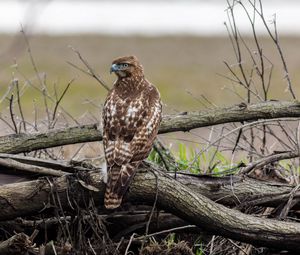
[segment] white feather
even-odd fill
[[[107,169],[107,165],[106,160],[103,160],[103,162],[101,162],[100,169],[101,173],[103,176],[103,182],[106,183],[107,183],[108,177]]]

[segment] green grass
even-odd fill
[[[213,148],[208,150],[207,152],[201,153],[201,146],[191,147],[183,143],[178,143],[176,148],[172,152],[175,158],[175,165],[172,170],[176,169],[180,169],[180,171],[187,171],[194,174],[212,173],[216,176],[220,176],[224,173],[238,165],[236,164],[232,165],[228,157],[221,152],[217,151]],[[160,155],[153,149],[147,159],[151,161],[163,167],[164,167],[164,163],[162,160]],[[228,172],[231,174],[235,172],[235,170]],[[213,167],[210,170],[209,167]]]
[[[200,247],[196,248],[195,255],[204,255],[205,253],[202,247],[202,244]]]

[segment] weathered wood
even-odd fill
[[[28,236],[23,233],[19,233],[2,242],[0,242],[0,254],[3,255],[11,255],[22,254],[26,254],[31,246],[32,246],[32,242],[30,241]]]
[[[57,170],[61,171],[61,174],[56,176],[61,176],[66,173],[64,172],[74,173],[74,171],[87,170],[89,170],[84,167],[80,166],[80,160],[78,164],[78,162],[73,160],[71,161],[60,160],[56,159],[57,160],[49,159],[45,159],[34,157],[26,156],[11,154],[4,153],[0,153],[0,160],[3,159],[10,159],[20,163],[26,164],[31,166],[32,167],[37,166],[55,170]],[[48,175],[52,175],[49,172]]]
[[[137,175],[134,180],[130,188],[128,195],[131,201],[145,201],[152,204],[157,190],[158,198],[157,200],[158,206],[207,231],[214,234],[221,235],[225,237],[256,245],[275,248],[279,249],[296,250],[300,251],[300,224],[260,218],[245,214],[213,202],[209,199],[201,195],[191,191],[192,190],[168,177],[160,172],[152,173],[148,171],[143,175]]]
[[[269,155],[256,161],[252,162],[247,166],[241,169],[242,170],[238,172],[241,174],[246,174],[256,169],[262,168],[267,165],[281,160],[294,158],[299,157],[299,151],[287,151],[289,152],[284,152],[271,155]]]
[[[33,174],[37,176],[61,176],[69,173],[59,170],[57,170],[49,168],[22,163],[16,160],[9,158],[5,158],[7,159],[0,158],[0,164],[1,172],[11,173],[14,174],[18,173],[23,174]]]
[[[245,204],[259,205],[269,207],[276,207],[281,204],[287,202],[290,196],[293,186],[286,184],[268,181],[261,181],[243,176],[214,177],[204,176],[194,177],[185,175],[177,174],[176,180],[187,187],[196,192],[207,197],[216,202],[228,206],[237,206],[241,207]],[[295,198],[300,198],[300,192],[295,192]],[[299,208],[300,202],[294,206]]]
[[[158,188],[158,198],[157,202],[159,207],[174,214],[187,221],[196,225],[209,232],[256,245],[272,247],[273,248],[299,250],[300,234],[300,224],[260,218],[244,214],[216,203],[191,189],[161,172],[157,171],[151,172],[142,169],[135,177],[126,196],[127,200],[136,203],[142,202],[152,205],[156,192],[156,188]],[[40,212],[41,210],[54,204],[51,200],[51,192],[56,195],[52,197],[59,197],[62,208],[67,209],[72,199],[72,194],[67,191],[70,182],[73,191],[76,186],[76,198],[79,200],[85,196],[78,195],[89,186],[82,185],[74,179],[69,178],[73,176],[68,175],[51,180],[41,179],[33,181],[0,186],[0,220],[12,219],[16,217]],[[102,177],[99,172],[88,172],[83,180],[88,180],[89,184],[99,189],[99,192],[93,192],[96,203],[102,203],[104,190],[104,185],[101,181]]]
[[[98,130],[96,123],[91,125],[86,125],[56,130],[49,131],[44,133],[30,134],[20,133],[22,134],[14,134],[0,137],[0,153],[10,153],[15,154],[23,152],[28,152],[36,150],[60,146],[70,144],[97,141],[102,139],[101,131]]]
[[[292,186],[281,183],[259,181],[243,176],[237,176],[215,177],[207,175],[194,175],[186,173],[177,172],[176,176],[176,180],[185,185],[194,191],[224,205],[231,206],[258,205],[275,207],[287,201],[293,188]],[[0,166],[2,165],[7,167],[6,171],[2,171],[2,172],[14,174],[16,172],[24,173],[25,170],[29,177],[38,175],[39,176],[62,176],[73,172],[84,171],[84,170],[89,171],[99,169],[92,162],[88,163],[89,162],[84,163],[86,167],[73,166],[73,171],[70,163],[66,161],[61,162],[57,162],[53,160],[47,160],[21,156],[20,155],[4,154],[0,154]],[[144,167],[150,170],[156,169],[156,166],[149,162],[144,162]],[[296,192],[293,198],[300,198],[300,192]],[[294,205],[295,208],[300,208],[300,202]],[[167,173],[171,178],[175,174],[171,172]],[[65,172],[57,169],[65,169],[70,172]],[[39,167],[43,165],[48,167]]]
[[[252,121],[260,119],[267,119],[287,117],[300,117],[300,103],[296,101],[295,102],[281,101],[271,101],[255,104],[248,105],[244,104],[236,105],[230,107],[218,108],[206,111],[193,112],[184,114],[165,116],[164,117],[159,130],[160,134],[179,131],[188,131],[196,128],[234,122],[248,121]],[[86,125],[50,131],[44,133],[34,134],[17,134],[0,137],[0,152],[5,153],[15,153],[28,152],[41,149],[71,144],[96,141],[102,141],[102,131],[98,128],[96,123],[91,125]]]

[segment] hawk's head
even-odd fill
[[[141,64],[139,62],[136,56],[125,56],[124,57],[120,57],[114,60],[111,67],[110,72],[115,72],[116,74],[119,78],[132,77],[137,77],[135,78],[141,77],[144,75],[143,72],[143,68]]]

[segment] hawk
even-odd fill
[[[145,79],[143,68],[135,56],[124,56],[113,61],[110,71],[115,73],[117,77],[112,90],[109,93],[106,99],[103,110],[103,142],[108,174],[104,203],[105,207],[109,209],[113,209],[119,207],[122,201],[122,198],[126,191],[133,177],[138,166],[149,154],[152,148],[153,143],[156,137],[161,119],[162,107],[159,92],[155,86]]]

